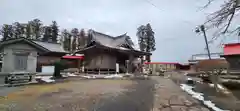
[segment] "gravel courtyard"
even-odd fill
[[[7,96],[0,96],[0,111],[210,111],[198,102],[181,90],[172,80],[161,77],[152,77],[148,80],[80,80],[54,84],[36,85],[25,86],[9,90]]]
[[[151,109],[153,100],[153,90],[154,82],[150,80],[80,80],[78,81],[74,81],[63,83],[44,85],[38,85],[28,86],[24,87],[19,90],[14,91],[10,93],[5,97],[2,96],[0,99],[0,111],[114,111],[148,111]]]

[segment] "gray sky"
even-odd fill
[[[204,53],[205,46],[203,37],[201,35],[195,34],[194,30],[196,26],[204,22],[206,15],[210,12],[215,10],[219,7],[219,3],[205,10],[201,10],[201,8],[208,0],[151,0],[144,0],[0,0],[0,11],[1,15],[0,20],[0,24],[9,24],[17,21],[20,22],[26,22],[35,18],[39,18],[45,25],[50,24],[52,20],[56,20],[61,28],[91,28],[97,31],[116,36],[127,32],[137,44],[136,31],[137,27],[143,24],[150,23],[155,33],[157,51],[153,52],[152,61],[167,62],[185,62],[190,58],[192,54],[200,53]],[[211,51],[214,52],[219,51],[216,45],[211,45]],[[151,5],[152,2],[155,6]],[[207,33],[210,37],[211,34]]]

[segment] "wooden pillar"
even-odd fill
[[[128,72],[130,73],[134,72],[132,71],[133,67],[133,63],[134,57],[135,56],[131,55],[129,57],[128,70]]]
[[[120,64],[116,63],[116,74],[119,74],[119,65]]]
[[[81,67],[80,62],[81,62],[79,58],[77,61],[78,73],[80,73],[80,65]]]
[[[98,70],[98,75],[100,75],[100,67]]]

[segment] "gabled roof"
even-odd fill
[[[134,49],[134,45],[131,39],[126,33],[122,35],[114,37],[109,35],[98,32],[93,30],[89,30],[89,37],[91,40],[91,41],[86,47],[75,52],[76,53],[83,52],[89,49],[96,48],[100,48],[100,47],[104,49],[111,49],[116,50],[120,52],[130,53],[134,53],[140,55],[151,55],[151,53],[147,52],[145,52]]]
[[[13,39],[10,39],[6,41],[1,42],[0,44],[0,48],[5,47],[3,46],[19,42],[24,42],[36,48],[45,52],[51,52],[64,53],[68,53],[67,51],[63,50],[62,46],[60,44],[54,43],[43,42],[31,40],[24,38],[17,38]]]
[[[94,41],[99,44],[109,47],[115,48],[119,47],[123,44],[125,44],[129,45],[131,49],[133,49],[132,44],[133,46],[133,43],[129,36],[128,36],[125,34],[115,37],[105,34],[92,30],[89,30],[89,33],[92,39],[92,41]]]
[[[62,44],[54,43],[45,42],[37,41],[32,41],[35,43],[47,49],[52,52],[58,52],[67,53],[67,51],[65,51],[61,45]]]

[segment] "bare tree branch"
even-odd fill
[[[237,10],[233,9],[232,10],[232,14],[230,15],[230,19],[229,19],[226,27],[224,31],[222,32],[225,33],[226,33],[230,25],[235,14],[235,11]]]
[[[213,13],[208,16],[208,20],[204,23],[208,25],[209,25],[210,28],[220,28],[221,30],[222,31],[218,34],[225,34],[228,30],[232,22],[234,17],[235,17],[236,12],[239,11],[240,6],[239,5],[238,0],[226,0],[222,6],[221,4],[221,9]],[[212,3],[213,0],[209,0],[211,1],[207,3]]]
[[[206,8],[214,1],[216,0],[208,0],[208,3],[207,4],[202,7],[205,8]]]

